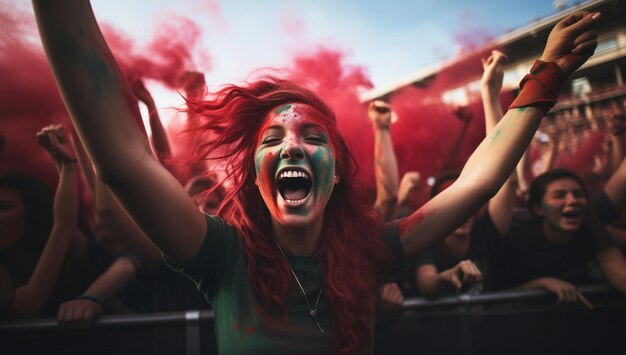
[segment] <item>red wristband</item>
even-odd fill
[[[546,113],[555,105],[560,92],[567,80],[567,75],[553,62],[544,62],[537,59],[531,69],[530,73],[525,76],[520,83],[520,92],[509,108],[519,108],[531,106],[541,109]]]

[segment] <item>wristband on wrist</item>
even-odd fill
[[[567,75],[553,62],[545,62],[536,60],[529,73],[524,77],[520,83],[520,93],[508,109],[527,107],[532,106],[540,109],[547,113],[556,103],[559,94],[568,79]]]
[[[90,301],[96,303],[101,306],[102,304],[102,302],[98,296],[92,293],[84,293],[74,299],[77,300],[85,300]]]
[[[75,158],[70,158],[72,159],[68,159],[62,160],[62,162],[67,164],[70,163],[76,163],[77,161],[77,159]]]

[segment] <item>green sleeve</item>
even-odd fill
[[[226,279],[235,265],[241,254],[240,241],[235,229],[216,216],[210,216],[206,215],[207,226],[207,230],[204,242],[196,255],[188,265],[180,267],[164,255],[163,256],[166,264],[175,271],[180,273],[190,279],[209,302],[212,302],[214,296]]]

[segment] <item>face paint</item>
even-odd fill
[[[545,193],[542,202],[540,214],[543,217],[544,225],[551,230],[563,232],[574,232],[579,230],[583,222],[587,207],[587,200],[581,187],[577,181],[567,178],[562,178],[554,181],[547,185]]]
[[[279,106],[267,116],[255,153],[256,182],[262,197],[274,220],[287,227],[298,227],[305,226],[321,218],[334,188],[335,160],[328,133],[321,123],[321,114],[312,106],[296,103]]]

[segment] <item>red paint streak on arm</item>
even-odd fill
[[[409,216],[401,221],[400,224],[400,234],[401,238],[405,236],[406,236],[408,231],[414,228],[421,223],[424,217],[424,214],[422,210],[418,210],[413,213]]]

